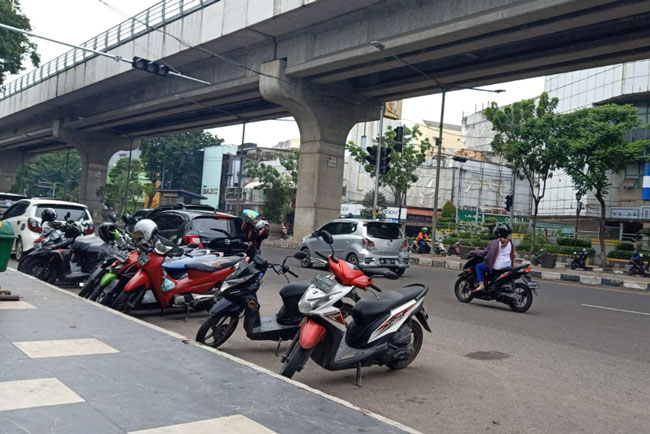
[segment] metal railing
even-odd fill
[[[161,2],[136,15],[83,43],[80,46],[106,52],[169,23],[185,16],[207,5],[217,2],[221,0],[162,0]],[[0,100],[5,99],[92,58],[97,56],[97,54],[75,48],[6,84],[0,86]]]

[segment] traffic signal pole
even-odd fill
[[[374,199],[373,210],[374,220],[378,220],[378,196],[379,180],[381,160],[381,152],[383,137],[383,121],[384,115],[385,105],[386,104],[382,103],[380,111],[379,128],[379,140],[378,140],[375,177],[375,182]]]

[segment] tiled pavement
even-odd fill
[[[255,366],[198,346],[179,336],[114,312],[13,271],[0,273],[0,286],[22,296],[19,302],[0,302],[0,433],[137,433],[141,434],[226,433],[322,433],[337,432],[392,433],[413,431],[396,423],[272,374]]]

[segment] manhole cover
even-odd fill
[[[479,352],[474,352],[466,354],[465,357],[478,360],[498,360],[505,359],[510,357],[510,355],[505,353],[494,351],[477,351]]]

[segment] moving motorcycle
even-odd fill
[[[459,274],[454,289],[457,299],[465,304],[476,298],[489,301],[493,300],[508,305],[513,311],[521,313],[525,312],[531,307],[533,300],[533,293],[537,294],[536,289],[538,285],[528,274],[531,270],[529,264],[517,267],[510,267],[499,270],[494,270],[487,275],[488,279],[484,290],[476,293],[471,292],[477,287],[476,274],[476,266],[484,260],[486,250],[475,250],[469,253],[467,262],[463,265],[463,271]]]
[[[303,316],[298,309],[298,302],[304,293],[310,285],[310,281],[298,281],[291,283],[287,277],[287,284],[280,291],[283,303],[277,314],[261,317],[257,294],[267,270],[271,269],[277,274],[297,276],[286,264],[287,259],[292,257],[300,260],[307,256],[304,252],[297,252],[291,256],[287,256],[281,264],[271,264],[258,253],[250,263],[240,262],[236,267],[236,271],[227,278],[216,296],[217,300],[210,312],[210,316],[200,327],[196,336],[196,341],[216,348],[225,343],[235,330],[239,320],[243,315],[244,321],[244,327],[247,337],[252,340],[269,340],[278,342],[278,350],[282,341],[292,339],[298,330]]]
[[[361,366],[385,365],[392,369],[406,368],[417,356],[423,343],[422,327],[431,332],[427,320],[428,316],[422,304],[429,287],[421,284],[413,284],[379,294],[381,290],[374,284],[372,279],[350,263],[336,257],[332,246],[334,238],[326,231],[321,230],[319,234],[333,252],[327,257],[318,252],[316,254],[327,260],[333,275],[317,275],[299,302],[299,310],[305,317],[301,323],[300,328],[283,358],[284,364],[280,373],[289,378],[302,369],[310,357],[323,368],[333,371],[345,369],[356,368],[356,384],[361,387]],[[373,290],[373,296],[360,299],[352,309],[352,319],[348,325],[344,318],[340,301],[356,289]],[[397,279],[396,273],[386,272],[385,276],[391,279]]]
[[[573,271],[577,268],[582,268],[586,270],[587,270],[586,261],[588,257],[588,253],[586,249],[587,248],[583,248],[579,255],[577,252],[573,252],[573,258],[570,267]]]
[[[629,262],[629,267],[628,272],[630,276],[637,274],[645,278],[646,274],[644,268],[643,254],[638,253],[638,254],[632,256]]]
[[[116,310],[127,313],[139,305],[147,290],[152,290],[155,298],[163,311],[168,307],[181,307],[189,311],[190,307],[197,309],[207,306],[211,307],[212,293],[206,294],[212,290],[218,288],[228,275],[235,271],[234,266],[246,258],[245,254],[227,257],[212,255],[205,255],[187,258],[181,261],[164,261],[170,255],[180,256],[185,252],[178,245],[158,235],[157,225],[152,220],[142,219],[134,227],[133,240],[138,250],[137,271],[124,287],[122,291],[114,300],[111,305]]]

